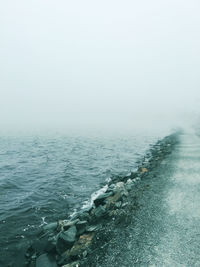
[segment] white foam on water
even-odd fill
[[[107,191],[108,187],[108,185],[105,185],[105,186],[98,190],[93,193],[92,194],[90,200],[85,202],[82,207],[82,209],[85,209],[93,206],[94,200],[99,196]]]

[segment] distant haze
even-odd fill
[[[7,0],[0,3],[0,11],[0,131],[48,130],[61,129],[65,131],[77,130],[82,131],[91,129],[96,130],[120,130],[131,131],[136,128],[163,127],[167,125],[171,127],[179,126],[183,121],[198,117],[200,98],[200,1],[172,0],[165,1],[157,0],[143,0],[139,1],[131,0],[72,1],[64,0]]]

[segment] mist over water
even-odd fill
[[[139,128],[143,129],[179,126],[186,117],[191,119],[194,115],[199,113],[199,79],[200,63],[199,44],[200,40],[199,25],[199,1],[173,1],[161,2],[157,0],[149,1],[106,1],[96,2],[87,0],[83,2],[79,0],[71,2],[62,0],[58,2],[53,0],[47,1],[10,1],[1,3],[0,16],[0,29],[1,39],[0,54],[1,58],[0,69],[0,110],[1,132],[28,132],[53,131],[76,132],[103,131],[114,132],[118,131],[129,132]]]

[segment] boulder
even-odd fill
[[[79,261],[74,261],[74,262],[61,266],[64,267],[79,267],[80,265],[79,266]]]
[[[44,253],[48,240],[48,238],[46,237],[44,238],[40,239],[42,240],[37,239],[34,241],[31,247],[32,247],[33,251],[37,253],[38,254]]]
[[[57,256],[57,262],[59,265],[59,266],[63,264],[65,264],[71,261],[69,254],[70,250],[69,249],[67,250],[61,254],[62,255]]]
[[[88,212],[84,211],[85,212],[80,212],[78,215],[79,219],[82,221],[88,221],[90,218],[90,216]]]
[[[104,204],[105,199],[110,196],[113,195],[113,192],[111,191],[107,193],[103,193],[97,197],[94,201],[95,206],[98,207],[100,205]]]
[[[55,260],[51,258],[46,254],[43,254],[39,256],[36,260],[36,267],[57,267],[57,264]]]
[[[127,191],[131,191],[133,186],[134,185],[128,184],[127,183],[125,187]]]
[[[147,168],[143,167],[140,169],[141,174],[142,173],[143,174],[147,172],[148,171]]]
[[[67,231],[61,232],[59,234],[57,238],[56,247],[57,250],[59,254],[62,254],[67,249],[71,248],[76,240],[77,231],[76,226],[71,226]]]
[[[80,221],[76,224],[77,232],[78,230],[78,235],[80,235],[84,233],[86,229],[86,227],[88,223],[87,221]]]
[[[78,222],[80,221],[78,218],[74,220],[59,220],[58,225],[61,231],[66,230],[72,226],[73,226]]]
[[[113,183],[108,186],[110,187],[108,187],[106,192],[110,192],[113,191],[114,187],[115,189],[115,184]]]
[[[94,233],[90,233],[82,235],[81,235],[79,239],[80,240],[77,240],[71,249],[69,253],[70,257],[72,258],[83,254],[83,252],[87,251],[89,247],[90,246],[94,236]]]
[[[106,210],[104,206],[100,205],[95,209],[94,208],[94,213],[95,217],[99,218],[104,216],[106,214]]]
[[[116,208],[120,208],[122,204],[122,202],[120,201],[118,202],[116,202],[115,205]]]
[[[122,197],[124,195],[127,196],[128,196],[128,193],[125,187],[125,184],[123,182],[120,182],[116,183],[114,190],[115,193],[120,192]]]
[[[86,228],[87,233],[88,232],[92,232],[100,230],[102,228],[102,224],[99,224],[95,225],[91,225],[87,227]]]
[[[31,247],[33,252],[31,254],[34,252],[38,254],[45,253],[43,252],[48,252],[52,251],[55,247],[55,243],[50,239],[52,238],[48,238],[46,235],[44,238],[40,239],[36,239],[33,243]]]
[[[127,191],[131,191],[134,185],[134,182],[130,179],[128,179],[126,183],[125,187]]]
[[[113,196],[107,198],[106,201],[106,205],[107,209],[109,209],[115,205],[115,203],[119,201],[122,197],[121,193],[120,192],[116,192]]]
[[[52,231],[56,230],[56,229],[58,225],[58,223],[56,222],[52,222],[54,223],[45,224],[47,225],[43,226],[43,230],[46,231]]]
[[[117,214],[117,210],[110,210],[108,214],[108,216],[112,217],[115,217]],[[115,218],[113,218],[113,219],[114,219]]]

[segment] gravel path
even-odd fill
[[[152,171],[150,179],[146,178],[141,182],[140,187],[137,193],[137,209],[133,212],[133,216],[128,224],[116,228],[109,243],[104,248],[100,249],[98,257],[94,256],[95,260],[90,266],[108,267],[121,266],[200,266],[200,138],[193,134],[182,134],[180,137],[180,142],[176,147],[172,154],[162,161],[160,166]]]

